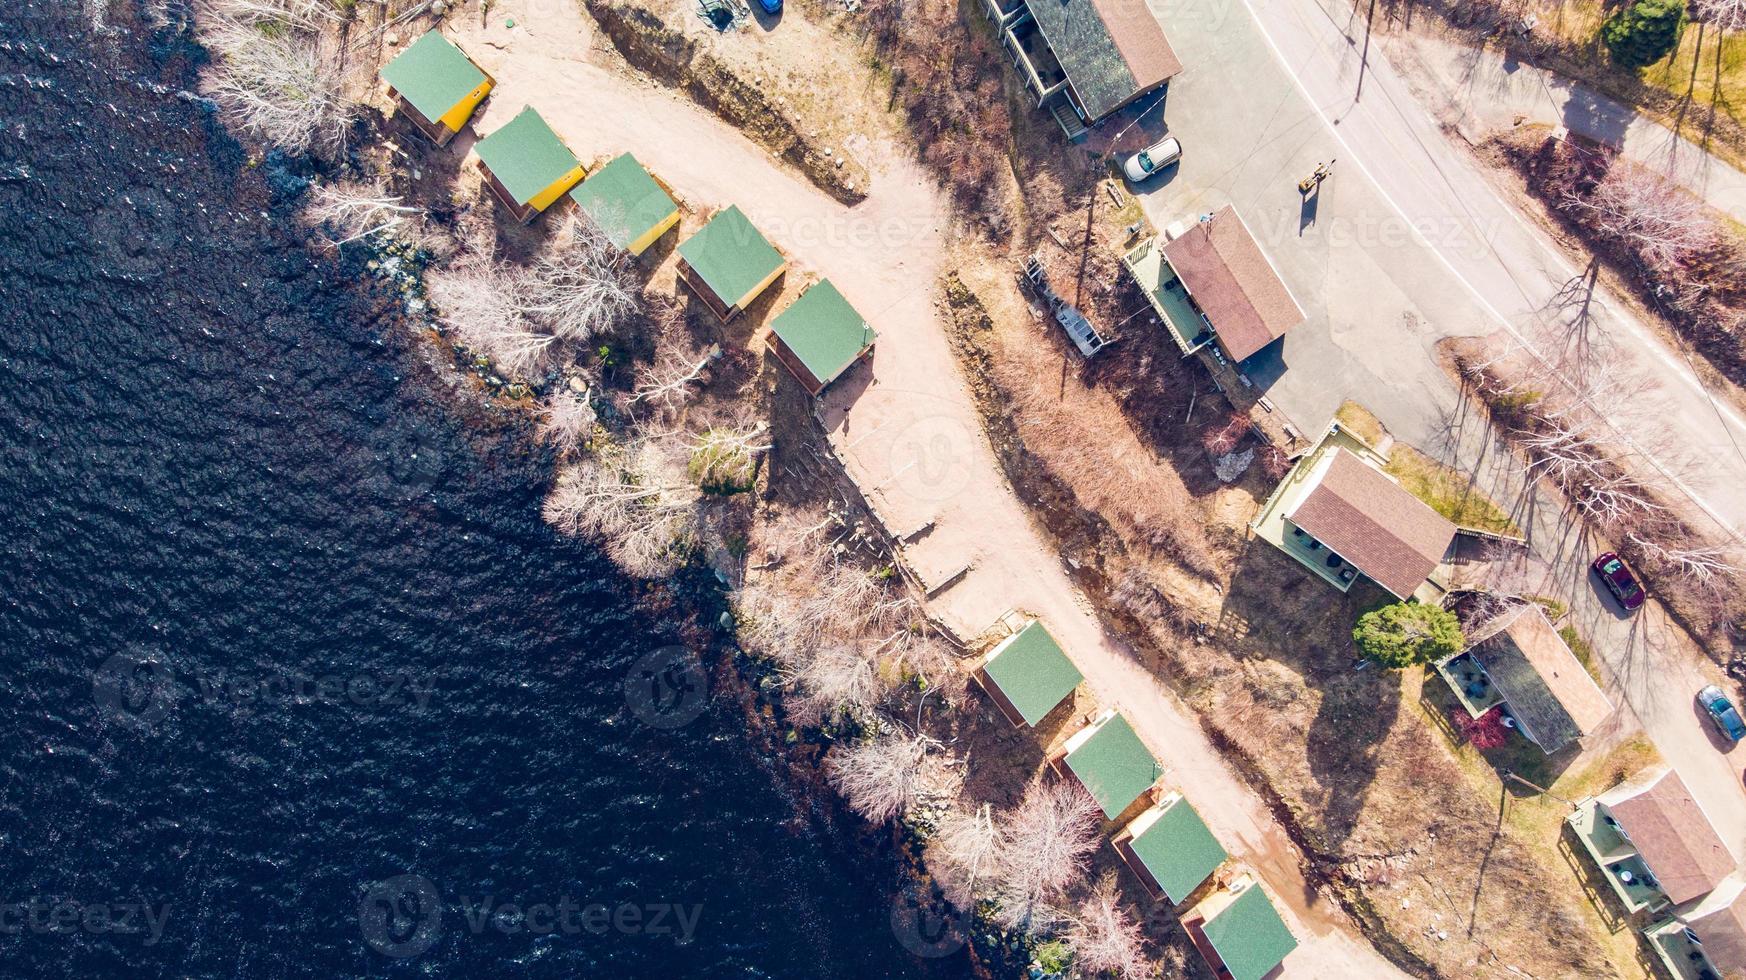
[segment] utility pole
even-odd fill
[[[1365,38],[1361,54],[1361,60],[1354,102],[1361,100],[1364,73],[1367,66],[1367,59],[1372,27],[1376,0],[1370,0],[1367,13]]]
[[[1502,769],[1499,773],[1502,778],[1519,783],[1569,806],[1573,811],[1579,808],[1578,804],[1563,797],[1516,774],[1512,770]]]

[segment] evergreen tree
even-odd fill
[[[1688,18],[1685,0],[1638,0],[1621,9],[1604,23],[1601,30],[1601,38],[1616,65],[1632,69],[1639,69],[1659,62],[1676,49]]]
[[[1437,661],[1459,652],[1464,642],[1463,632],[1455,616],[1440,607],[1417,603],[1398,603],[1364,614],[1358,621],[1352,636],[1360,651],[1388,667],[1401,668]]]

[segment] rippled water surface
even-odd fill
[[[447,393],[391,305],[306,248],[285,218],[292,180],[273,160],[254,166],[185,93],[195,52],[171,36],[93,32],[71,1],[0,8],[0,697],[0,973],[13,976],[348,976],[353,975],[902,976],[929,965],[904,953],[887,922],[894,864],[842,835],[790,791],[720,690],[700,719],[670,730],[642,725],[626,707],[623,678],[639,656],[673,636],[598,554],[546,532],[536,514],[549,463],[525,449],[510,423]]]

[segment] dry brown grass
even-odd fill
[[[1131,427],[1119,401],[1110,392],[1085,386],[1077,376],[1084,363],[1076,352],[1067,352],[1060,337],[1047,334],[1053,322],[1032,323],[1013,292],[982,286],[996,298],[1005,293],[1007,327],[985,331],[989,357],[987,377],[1007,399],[1014,416],[1023,420],[1023,448],[1046,466],[1054,478],[1071,487],[1078,507],[1117,527],[1123,542],[1169,557],[1198,576],[1208,577],[1216,573],[1215,549],[1205,530],[1206,517],[1176,469],[1159,456]]]
[[[1010,300],[991,302],[992,319],[979,318],[974,296],[997,296],[1004,286],[985,282],[954,305],[960,346],[986,389],[978,393],[1010,475],[1025,499],[1042,502],[1041,515],[1081,570],[1079,579],[1115,627],[1150,651],[1150,666],[1190,702],[1211,734],[1269,799],[1308,855],[1317,873],[1395,961],[1449,976],[1505,975],[1507,965],[1537,976],[1609,976],[1604,925],[1536,829],[1500,823],[1501,781],[1480,789],[1463,773],[1451,743],[1419,706],[1422,677],[1353,668],[1350,626],[1361,611],[1386,599],[1377,591],[1339,595],[1270,547],[1245,541],[1243,530],[1267,488],[1259,484],[1194,493],[1183,477],[1204,467],[1200,428],[1181,424],[1187,385],[1151,413],[1142,439],[1120,394],[1139,404],[1145,396],[1113,389],[1112,374],[1165,387],[1154,368],[1142,373],[1133,363],[1145,355],[1126,345],[1098,371],[1081,373],[1080,362]],[[1186,540],[1205,561],[1198,569],[1178,556]],[[1162,445],[1152,435],[1170,430],[1175,438]],[[1216,421],[1216,412],[1197,410],[1197,420]]]

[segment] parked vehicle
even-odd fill
[[[1732,742],[1737,742],[1746,736],[1746,722],[1722,690],[1714,685],[1707,685],[1697,693],[1697,700],[1720,732]]]
[[[1143,181],[1180,160],[1182,153],[1181,143],[1174,137],[1167,137],[1156,144],[1137,153],[1128,159],[1124,165],[1124,172],[1130,181],[1137,183]]]
[[[773,16],[781,12],[783,7],[783,0],[758,0],[760,6],[765,13]]]
[[[1645,593],[1629,568],[1615,552],[1606,552],[1597,557],[1591,565],[1609,591],[1627,612],[1641,607],[1645,600]]]

